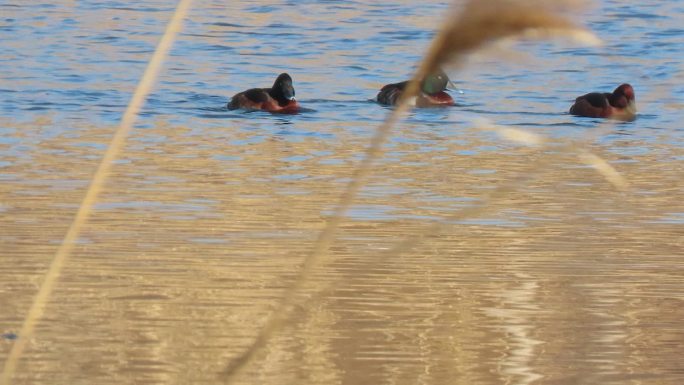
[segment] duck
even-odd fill
[[[295,97],[295,92],[292,79],[290,75],[286,73],[281,73],[276,79],[271,88],[254,88],[243,91],[234,95],[226,107],[230,110],[240,109],[253,110],[261,110],[274,113],[294,113],[298,112],[300,107]]]
[[[636,116],[636,106],[634,89],[630,84],[624,83],[619,86],[611,93],[592,92],[576,98],[575,102],[570,108],[569,113],[577,116],[597,118],[604,118],[629,121],[627,120],[633,120]]]
[[[419,107],[450,106],[455,104],[453,98],[445,91],[450,81],[448,77],[442,70],[439,70],[427,76],[420,82],[420,92],[411,102],[414,106]],[[379,104],[392,106],[397,105],[403,92],[410,81],[403,81],[403,82],[388,84],[382,87],[377,95],[376,99]]]

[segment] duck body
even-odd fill
[[[276,113],[295,113],[299,111],[300,107],[295,98],[295,92],[292,83],[292,78],[286,73],[281,73],[278,77],[271,88],[253,88],[239,93],[233,96],[227,106],[231,110],[239,109],[254,110],[261,110]]]
[[[449,79],[443,71],[439,70],[429,75],[421,81],[419,94],[410,102],[417,107],[427,107],[450,106],[455,104],[453,99],[449,94],[445,92]],[[402,81],[404,82],[394,83],[383,86],[377,95],[376,99],[379,104],[388,105],[392,106],[397,105],[410,81]]]
[[[586,94],[576,98],[575,102],[570,108],[569,113],[577,116],[597,118],[604,118],[629,121],[627,120],[633,120],[636,116],[636,106],[634,90],[632,86],[626,83],[617,87],[613,93],[604,93],[594,92]]]
[[[415,99],[414,103],[416,107],[447,106],[454,105],[454,100],[449,94],[444,91],[439,91],[430,95],[422,91],[421,91]],[[404,82],[389,84],[382,87],[377,96],[377,102],[383,105],[397,105],[409,81],[404,81]]]

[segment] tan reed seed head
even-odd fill
[[[453,7],[440,32],[433,41],[412,82],[422,79],[442,66],[451,63],[456,63],[464,56],[494,41],[513,37],[517,38],[538,39],[561,38],[573,40],[584,45],[600,45],[601,41],[595,34],[572,21],[565,14],[569,8],[578,8],[578,2],[566,1],[553,2],[545,1],[497,0],[486,1],[478,0],[470,0],[462,7]],[[417,94],[418,90],[417,84],[409,84],[404,96],[407,100]]]

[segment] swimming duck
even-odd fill
[[[621,120],[633,120],[636,115],[636,109],[635,96],[633,87],[629,84],[624,83],[619,86],[611,93],[603,93],[595,92],[586,94],[577,98],[569,110],[570,114],[586,117],[599,118],[607,118]]]
[[[299,109],[299,105],[295,98],[295,92],[290,75],[286,73],[282,73],[277,78],[271,88],[252,88],[234,95],[226,107],[231,110],[237,109],[260,110],[281,113],[296,113]]]
[[[440,70],[427,76],[420,84],[420,92],[411,103],[418,107],[445,106],[449,106],[454,105],[454,101],[452,97],[444,91],[449,83],[449,78],[443,71]],[[398,102],[409,81],[404,82],[389,84],[382,87],[377,96],[377,102],[384,105],[396,105]]]

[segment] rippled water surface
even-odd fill
[[[454,108],[414,111],[393,130],[384,153],[341,227],[329,257],[303,286],[295,314],[235,380],[239,384],[684,384],[684,112],[684,1],[653,2],[604,1],[575,16],[604,40],[603,48],[580,48],[569,43],[507,42],[478,53],[448,71],[458,87]],[[160,78],[62,274],[14,375],[15,384],[224,384],[223,370],[252,342],[293,280],[335,207],[375,129],[390,111],[370,101],[383,84],[408,79],[450,5],[439,1],[196,1]],[[5,360],[58,247],[75,215],[90,180],[176,4],[166,1],[56,1],[45,3],[12,0],[0,2],[0,357]],[[624,81],[635,86],[640,115],[634,122],[609,124],[566,114],[573,97],[595,90],[609,91]],[[226,110],[230,95],[250,87],[267,87],[284,70],[292,74],[299,101],[308,110],[296,116]],[[475,128],[478,117],[551,138],[546,148],[524,147]],[[619,191],[576,156],[581,148],[606,158],[629,182],[628,191]]]

